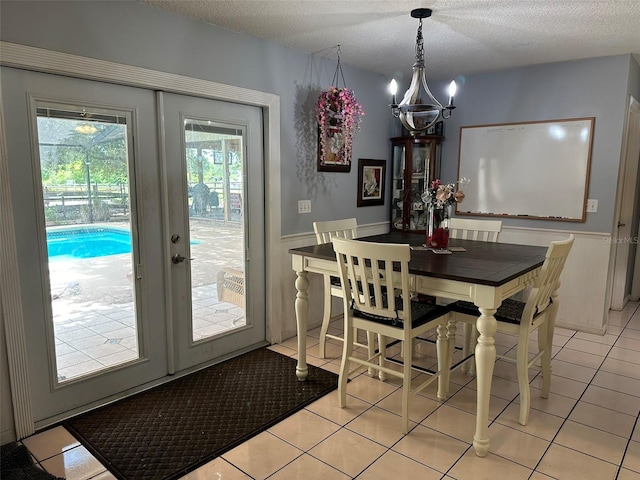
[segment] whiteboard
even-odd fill
[[[456,205],[456,213],[462,215],[483,215],[585,222],[594,121],[595,117],[585,118],[461,127],[458,175],[471,181],[462,188],[465,194],[464,202]]]

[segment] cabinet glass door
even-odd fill
[[[430,155],[431,149],[429,144],[423,145],[417,144],[413,146],[411,164],[412,169],[410,173],[410,189],[408,209],[409,209],[408,230],[424,230],[426,227],[426,214],[423,201],[421,197],[431,180],[429,177],[430,161]]]
[[[392,184],[391,229],[413,232],[424,232],[426,228],[427,217],[422,199],[422,195],[429,186],[431,181],[437,178],[438,166],[438,148],[440,137],[396,137],[391,139],[392,145],[393,173]]]
[[[405,162],[405,149],[404,145],[394,145],[393,150],[393,168],[392,191],[392,212],[391,219],[393,228],[400,229],[404,229],[404,211],[403,204],[405,195],[404,194]]]

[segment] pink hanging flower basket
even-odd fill
[[[321,92],[316,104],[316,116],[319,127],[319,147],[320,163],[324,165],[349,165],[351,161],[352,144],[355,133],[360,130],[361,123],[364,112],[361,106],[357,101],[353,90],[331,86],[328,90]]]

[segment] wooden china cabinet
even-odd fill
[[[440,170],[440,146],[445,137],[433,135],[416,136],[405,136],[391,138],[392,148],[392,177],[391,200],[391,230],[399,230],[409,232],[424,233],[426,228],[426,211],[421,196],[432,180],[439,178]]]

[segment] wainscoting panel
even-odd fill
[[[564,268],[559,295],[560,306],[556,322],[557,326],[598,334],[605,334],[608,315],[608,275],[610,252],[610,235],[603,233],[532,229],[509,227],[504,227],[500,236],[500,242],[509,243],[548,246],[551,241],[566,239],[571,234],[575,234],[575,241]]]

